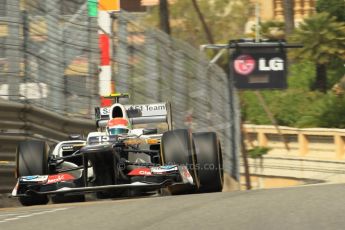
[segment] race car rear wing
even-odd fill
[[[124,105],[117,103],[109,107],[96,107],[95,110],[96,123],[98,128],[105,127],[109,119],[117,117],[122,117],[128,119],[132,125],[140,124],[157,123],[168,123],[168,129],[171,130],[172,128],[172,123],[171,102],[166,102],[164,103],[147,104],[131,105]]]

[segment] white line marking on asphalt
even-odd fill
[[[58,208],[56,209],[48,210],[37,212],[31,213],[26,215],[22,215],[27,213],[29,212],[23,213],[5,214],[1,216],[17,216],[16,217],[8,218],[5,219],[0,221],[0,223],[5,223],[11,221],[18,220],[22,218],[32,217],[34,216],[41,215],[54,212],[61,211],[69,209],[70,208]],[[20,215],[18,216],[15,215]]]
[[[13,214],[4,214],[0,215],[0,217],[13,216],[20,214],[26,214],[24,213],[17,213]]]
[[[0,220],[2,221],[1,219],[4,219],[9,218],[14,216],[23,215],[32,214],[29,212],[20,212],[16,213],[2,214],[0,215]]]
[[[23,218],[30,217],[34,216],[34,214],[30,214],[26,215],[16,216],[19,218]]]
[[[20,219],[17,217],[13,217],[15,218],[9,218],[2,221],[8,221]]]

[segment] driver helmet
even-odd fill
[[[129,124],[127,119],[121,118],[114,118],[110,120],[109,119],[107,126],[107,131],[109,135],[113,135],[126,134],[129,132]]]

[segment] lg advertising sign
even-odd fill
[[[234,79],[236,88],[241,89],[283,89],[287,87],[286,78],[286,55],[284,50],[279,48],[269,48],[239,48],[234,51],[231,58],[230,66],[231,71],[231,75]]]

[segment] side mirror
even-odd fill
[[[82,136],[79,134],[70,134],[69,136],[69,140],[82,140]]]
[[[142,135],[144,135],[157,134],[158,133],[157,128],[151,128],[153,129],[149,128],[151,129],[144,129]]]
[[[106,126],[108,122],[108,120],[97,120],[96,123],[96,127],[98,128],[102,128],[106,127]]]

